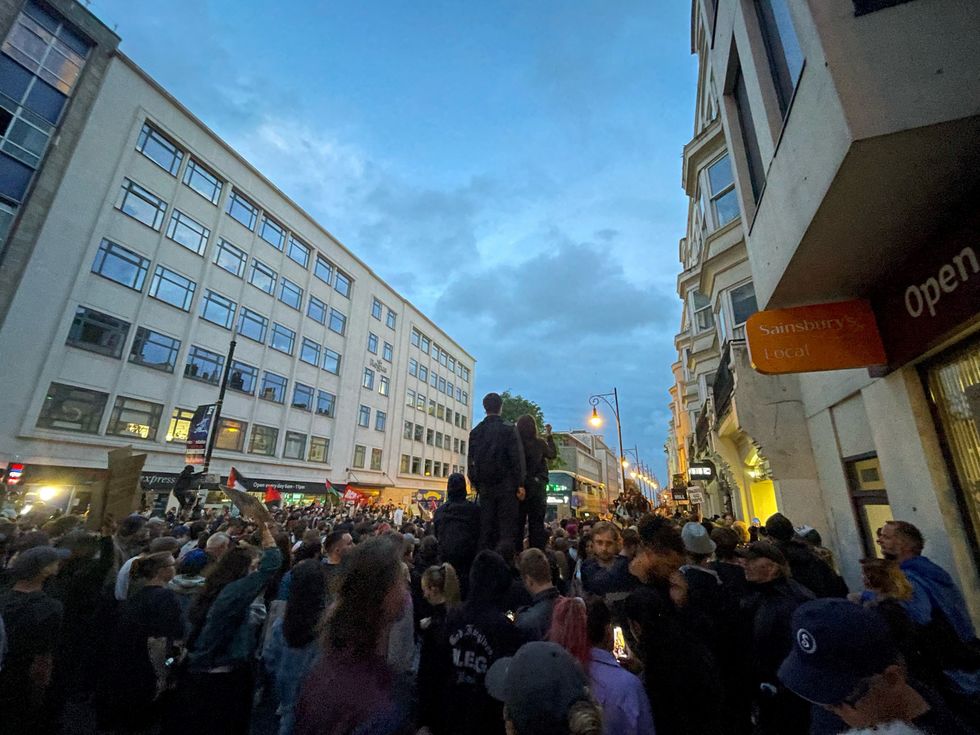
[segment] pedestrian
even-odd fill
[[[717,573],[729,595],[736,601],[740,600],[747,592],[744,567],[738,562],[737,551],[739,543],[738,533],[732,527],[720,527],[714,529],[709,536],[715,544],[715,560],[707,565]]]
[[[196,500],[195,493],[191,492],[192,485],[204,475],[203,471],[195,474],[193,465],[186,465],[176,479],[173,490],[174,497],[178,502],[182,513],[190,507]]]
[[[353,547],[353,537],[348,531],[339,529],[327,534],[323,542],[323,553],[322,564],[325,577],[328,600],[332,600],[336,593],[336,587],[339,582],[339,572],[342,560]]]
[[[447,479],[447,501],[438,508],[434,515],[434,532],[438,541],[442,560],[451,564],[459,575],[463,600],[467,598],[469,570],[477,551],[480,531],[480,507],[466,499],[466,479],[461,473],[454,473]]]
[[[207,580],[202,573],[208,561],[206,553],[198,549],[194,549],[181,560],[177,569],[178,573],[168,584],[169,589],[176,595],[181,611],[181,616],[184,623],[186,635],[181,637],[185,639],[191,630],[189,613],[197,598],[204,589]]]
[[[585,601],[578,597],[560,597],[555,601],[552,614],[551,622],[544,639],[558,644],[568,651],[580,666],[587,672],[591,660],[589,639],[588,638]]]
[[[431,614],[420,622],[420,636],[421,642],[418,673],[418,688],[419,712],[417,720],[420,727],[427,727],[435,735],[443,735],[447,730],[444,708],[442,704],[442,693],[450,681],[451,663],[446,624],[448,614],[461,603],[459,581],[452,565],[444,563],[428,567],[424,572],[421,581],[423,593],[430,606]]]
[[[527,535],[529,546],[543,550],[546,545],[547,537],[544,525],[547,505],[546,491],[549,475],[548,461],[557,458],[557,452],[550,424],[546,424],[543,438],[538,435],[536,422],[532,416],[524,414],[515,423],[521,441],[525,459],[525,475],[523,481],[525,496],[519,507],[518,530],[518,541],[523,541],[525,524],[527,525]]]
[[[622,538],[619,528],[611,522],[602,521],[594,525],[590,538],[591,542],[592,554],[581,563],[581,578],[583,590],[586,594],[602,596],[610,606],[623,599],[639,582],[629,571],[630,559],[622,554]]]
[[[118,571],[114,588],[114,594],[117,601],[124,602],[135,589],[130,590],[133,577],[132,569],[137,560],[143,558],[147,555],[164,552],[175,553],[181,548],[179,542],[174,537],[157,537],[150,540],[146,550],[140,554],[127,560]]]
[[[501,418],[503,402],[501,396],[490,392],[482,401],[487,417],[471,430],[469,437],[468,476],[478,494],[481,512],[480,549],[494,548],[499,541],[505,539],[514,540],[516,548],[522,548],[523,534],[518,530],[519,504],[524,496],[523,482],[526,475],[525,461],[522,443],[515,427]]]
[[[536,548],[532,548],[523,552],[520,557],[519,567],[522,581],[531,597],[530,604],[517,610],[515,621],[517,627],[527,640],[543,640],[551,626],[553,610],[560,594],[553,582],[551,566],[544,552]]]
[[[811,546],[796,535],[792,522],[783,514],[775,513],[765,522],[765,528],[768,538],[779,550],[786,559],[794,579],[813,593],[815,597],[846,597],[848,590],[842,578],[834,572],[832,568],[815,553]]]

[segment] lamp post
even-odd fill
[[[599,428],[602,424],[602,419],[597,410],[600,401],[604,401],[613,411],[616,421],[619,446],[619,458],[622,487],[624,493],[626,489],[626,462],[623,449],[622,433],[617,389],[614,387],[611,393],[601,394],[595,394],[589,397],[589,401],[592,407],[592,416],[589,423],[594,427]]]
[[[644,468],[639,456],[638,449],[635,445],[633,448],[627,448],[625,452],[632,455],[635,461],[636,472],[631,474],[637,482],[642,494],[647,498],[646,481]]]

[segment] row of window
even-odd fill
[[[359,406],[358,419],[358,426],[364,428],[369,428],[371,424],[371,417],[372,409],[368,406],[363,404]],[[386,431],[386,424],[387,416],[386,412],[379,409],[375,411],[375,421],[374,426],[375,430],[382,432]]]
[[[328,259],[285,227],[238,190],[232,188],[225,211],[230,216],[251,231],[256,231],[264,241],[305,269],[312,264],[315,276],[347,298],[351,296],[352,278]],[[185,156],[185,151],[168,137],[148,123],[144,123],[137,142],[137,150],[173,176],[177,176]],[[190,156],[182,178],[183,183],[216,206],[219,202],[225,183],[210,167]],[[159,226],[154,209],[162,215],[166,212],[167,202],[141,187],[146,202],[134,205],[140,208],[143,217],[137,216],[121,206],[122,210],[158,230]],[[203,254],[204,244],[200,244],[199,254]]]
[[[459,385],[454,386],[452,382],[448,381],[445,377],[438,376],[434,369],[430,369],[420,364],[414,358],[410,358],[408,365],[408,371],[409,375],[416,377],[423,383],[428,382],[431,387],[460,402],[467,406],[468,402],[468,394],[462,390]]]
[[[355,445],[352,466],[353,468],[364,469],[368,448],[363,445]],[[370,469],[376,471],[382,471],[382,449],[378,448],[371,448],[370,461]]]
[[[413,328],[411,335],[411,341],[412,345],[417,347],[425,354],[429,355],[442,366],[447,367],[449,371],[461,378],[468,384],[470,381],[470,373],[469,369],[463,366],[461,361],[457,360],[439,346],[417,328]]]
[[[388,396],[390,392],[390,379],[384,375],[379,376],[376,382],[376,374],[374,370],[370,368],[365,368],[362,379],[362,387],[368,390],[374,390],[377,382],[377,388],[379,393],[384,396]]]
[[[456,412],[432,399],[427,400],[425,395],[409,389],[406,392],[406,406],[411,407],[415,407],[417,410],[424,411],[428,410],[428,415],[433,416],[439,419],[452,423],[459,428],[463,429],[467,429],[467,419],[466,415]]]
[[[373,333],[369,333],[368,338],[368,352],[377,355],[379,351],[379,337]],[[386,341],[383,344],[382,355],[383,359],[389,362],[393,361],[393,345]]]
[[[394,330],[397,322],[397,314],[389,307],[383,305],[381,301],[375,297],[372,301],[372,317],[379,321],[382,321],[382,312],[385,311],[385,322],[388,328]]]
[[[407,420],[404,422],[403,439],[420,442],[424,441],[427,445],[442,449],[450,449],[457,453],[466,455],[466,441],[432,429],[426,429],[420,425]]]
[[[463,472],[463,467],[458,465],[441,462],[403,454],[401,455],[399,472],[402,474],[407,474],[438,477],[448,477],[451,471],[454,474]]]

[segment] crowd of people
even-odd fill
[[[83,518],[0,521],[0,733],[211,733],[493,735],[793,735],[877,731],[948,734],[977,732],[980,652],[965,600],[948,573],[924,556],[925,540],[914,524],[892,520],[878,531],[883,558],[865,560],[862,589],[848,590],[817,533],[777,513],[754,529],[733,519],[647,513],[635,524],[569,518],[547,524],[534,506],[541,461],[524,443],[536,439],[542,459],[550,452],[548,438],[504,423],[490,394],[488,426],[473,432],[492,443],[472,456],[468,472],[479,501],[469,500],[464,475],[449,476],[446,499],[431,519],[397,518],[398,508],[274,507],[267,518],[234,516],[228,508],[194,517],[107,519],[98,533],[83,530]],[[502,462],[504,468],[492,472],[480,462]]]

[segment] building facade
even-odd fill
[[[196,406],[215,402],[233,338],[236,342],[210,471],[224,476],[233,465],[260,488],[270,485],[298,495],[324,494],[332,486],[349,486],[386,501],[412,503],[418,491],[443,491],[448,474],[465,467],[475,360],[127,58],[117,53],[110,59],[75,146],[42,213],[28,201],[23,217],[36,224],[35,241],[0,330],[4,353],[0,390],[5,426],[0,436],[0,459],[26,464],[23,485],[79,493],[105,470],[107,449],[129,445],[146,454],[144,487],[164,490],[184,464],[184,442]],[[10,239],[21,237],[15,222]]]
[[[915,523],[926,537],[926,554],[951,572],[963,588],[975,619],[980,618],[980,463],[980,340],[980,250],[975,246],[976,198],[980,176],[980,87],[975,83],[980,51],[975,41],[980,24],[973,4],[964,0],[820,0],[695,0],[692,12],[692,40],[703,72],[699,82],[717,96],[719,120],[741,217],[742,239],[758,308],[771,309],[864,298],[872,305],[888,358],[886,367],[764,378],[753,371],[745,347],[731,339],[715,377],[711,400],[729,395],[739,423],[748,416],[784,444],[784,452],[772,451],[758,430],[751,433],[775,483],[774,505],[796,522],[816,526],[836,552],[849,583],[860,583],[859,559],[878,554],[874,530],[891,517]],[[679,383],[674,392],[674,460],[679,470],[700,427],[683,399],[688,385]],[[744,383],[755,382],[758,394],[739,402]],[[780,465],[779,455],[793,459],[792,479]]]

